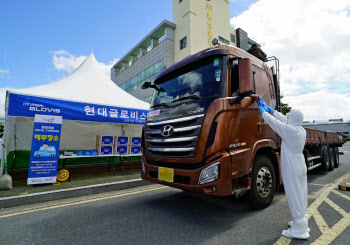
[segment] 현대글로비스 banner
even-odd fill
[[[35,115],[31,149],[27,185],[36,184],[55,183],[57,178],[57,173],[59,150],[60,140],[61,134],[62,116],[40,115]]]
[[[8,115],[16,117],[33,117],[37,114],[57,116],[62,116],[63,119],[71,120],[86,121],[120,123],[131,124],[144,124],[148,111],[149,110],[144,110],[129,108],[117,107],[70,101],[26,95],[10,93],[9,98],[9,104]]]

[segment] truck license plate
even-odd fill
[[[170,168],[159,167],[158,172],[158,179],[161,180],[169,182],[173,182],[174,176],[174,169]]]

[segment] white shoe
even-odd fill
[[[293,234],[291,230],[292,229],[287,229],[289,230],[284,230],[282,231],[282,235],[283,235],[290,238],[303,239],[308,239],[310,236],[308,232],[306,232],[302,234]]]
[[[293,222],[293,221],[289,221],[291,222],[288,222],[288,225],[291,229]],[[310,228],[307,228],[307,232],[310,232],[311,231]]]

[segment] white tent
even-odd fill
[[[5,117],[5,133],[4,137],[5,141],[5,163],[8,152],[13,152],[30,151],[34,118],[26,112],[12,115],[8,111],[11,106],[10,94],[30,102],[40,99],[39,101],[50,101],[56,105],[60,103],[69,109],[77,104],[85,106],[86,116],[88,113],[101,114],[94,120],[90,120],[91,116],[79,117],[78,113],[72,112],[66,114],[63,119],[60,147],[60,150],[71,150],[94,149],[96,142],[96,135],[116,135],[141,136],[142,124],[141,120],[110,120],[121,116],[121,110],[125,108],[124,112],[128,111],[134,115],[141,112],[143,120],[149,108],[149,104],[134,97],[123,90],[113,83],[106,73],[102,65],[97,62],[92,52],[83,63],[74,71],[66,77],[50,84],[23,89],[17,89],[12,92],[8,92],[6,96]],[[25,167],[25,163],[19,163],[15,161],[17,166],[9,166],[14,168]],[[114,118],[109,117],[108,110],[114,110]],[[13,104],[12,109],[17,107],[23,104]],[[45,112],[39,111],[38,114],[45,114]],[[29,110],[27,106],[24,110]]]

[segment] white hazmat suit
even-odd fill
[[[272,116],[265,111],[262,116],[269,125],[282,139],[281,154],[281,173],[285,191],[291,214],[293,218],[293,222],[289,222],[291,228],[282,232],[282,235],[293,238],[305,239],[309,238],[308,220],[307,211],[307,170],[303,154],[303,151],[306,139],[306,130],[301,126],[303,119],[303,114],[298,110],[293,109],[285,116],[278,111],[274,111]]]

